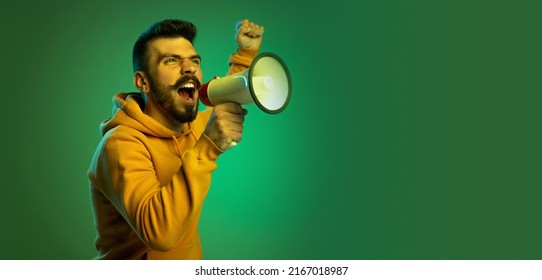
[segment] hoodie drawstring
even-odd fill
[[[198,138],[195,133],[193,129],[192,130],[189,123],[188,125],[188,130],[184,132],[183,132],[182,136],[186,136],[186,135],[190,134],[196,143],[198,140]],[[180,147],[179,142],[176,136],[175,135],[171,135],[171,136],[174,141],[176,145],[179,156],[183,157],[182,156],[183,154]]]
[[[178,140],[175,136],[176,135],[173,135],[171,136],[176,145],[177,149],[178,152],[180,157],[182,157],[182,154],[181,149],[179,145]]]

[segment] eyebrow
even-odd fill
[[[163,53],[165,54],[160,54],[159,57],[158,61],[162,61],[164,59],[169,57],[173,57],[182,60],[180,59],[186,58],[193,59],[197,58],[197,59],[201,60],[201,56],[199,55],[198,54],[186,57],[183,57],[177,54],[169,53]]]

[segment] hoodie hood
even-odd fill
[[[190,132],[189,126],[186,123],[182,133],[174,131],[166,127],[148,115],[143,112],[144,105],[144,101],[141,93],[121,93],[113,96],[113,117],[103,122],[100,126],[100,130],[103,136],[110,130],[120,125],[127,126],[148,135],[165,138],[178,137],[182,135],[185,135]]]

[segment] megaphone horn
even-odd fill
[[[244,71],[221,78],[212,80],[202,85],[198,91],[200,100],[207,106],[213,106],[227,102],[236,102],[240,104],[256,104],[263,111],[270,114],[275,114],[283,111],[288,105],[291,95],[291,77],[286,65],[278,55],[269,52],[265,52],[258,55],[253,61],[250,67]]]

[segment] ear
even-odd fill
[[[146,94],[150,93],[150,85],[145,73],[141,72],[142,71],[137,71],[134,75],[134,85],[142,92]]]

